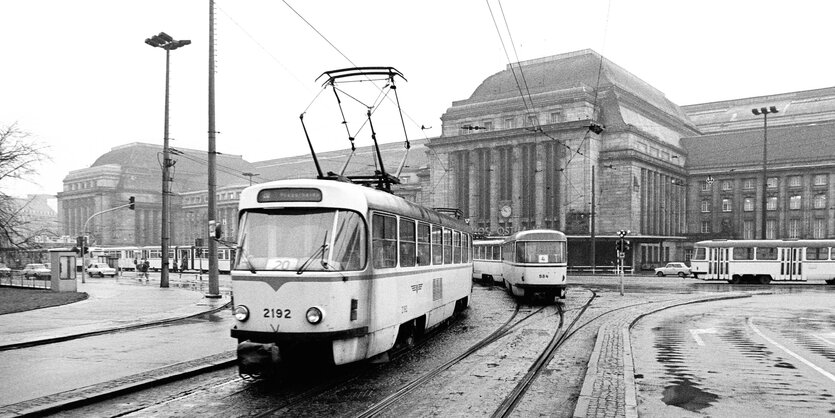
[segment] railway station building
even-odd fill
[[[484,80],[469,97],[456,100],[442,114],[442,133],[436,138],[413,140],[407,155],[402,141],[379,145],[389,174],[404,164],[395,193],[428,207],[459,208],[477,235],[499,236],[526,229],[547,228],[564,231],[569,237],[569,262],[575,269],[612,266],[615,260],[615,242],[619,230],[630,230],[626,265],[637,270],[651,268],[668,260],[687,261],[692,244],[703,239],[761,238],[764,211],[767,238],[835,238],[835,87],[682,106],[671,102],[662,92],[592,50],[583,50],[513,64]],[[96,212],[127,202],[128,196],[136,196],[136,211],[111,213],[92,219],[86,230],[98,245],[156,245],[160,243],[161,195],[160,145],[133,142],[105,153],[91,167],[72,171],[64,180],[64,190],[58,193],[58,217],[66,236],[81,235],[86,220]],[[225,239],[234,241],[236,201],[241,190],[252,183],[289,178],[315,177],[316,169],[309,155],[250,162],[240,156],[220,154],[217,166],[218,219],[224,226]],[[172,173],[172,244],[191,244],[207,231],[206,151],[178,149],[172,156],[177,162]],[[373,146],[357,148],[345,174],[365,174],[375,163]],[[317,154],[324,171],[341,172],[351,150]],[[752,109],[775,106],[779,112],[767,115],[767,158],[763,165],[764,116],[752,114]],[[761,188],[766,167],[766,189]]]

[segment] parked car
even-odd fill
[[[96,277],[94,276],[103,277],[107,276],[111,277],[115,277],[117,273],[116,270],[105,263],[95,262],[88,265],[87,271],[88,277]]]
[[[11,269],[4,264],[5,263],[0,263],[0,277],[11,277],[12,273],[11,274]]]
[[[672,262],[663,267],[655,268],[656,275],[660,277],[667,275],[677,275],[682,278],[687,277],[691,275],[691,271],[689,267],[685,264],[680,262]]]
[[[50,280],[51,276],[51,270],[44,264],[36,263],[31,264],[26,264],[23,270],[22,269],[22,274],[25,278]]]

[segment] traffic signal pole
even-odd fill
[[[96,213],[92,215],[85,221],[83,229],[82,246],[79,250],[82,256],[82,283],[86,283],[86,272],[87,268],[86,263],[86,251],[85,251],[89,244],[88,241],[88,237],[89,233],[87,229],[89,223],[93,218],[102,214],[123,208],[128,207],[132,210],[134,209],[134,198],[132,195],[129,199],[129,203],[105,210]]]

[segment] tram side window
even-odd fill
[[[733,260],[754,260],[754,247],[734,247],[733,250]]]
[[[400,231],[399,235],[400,239],[400,267],[411,267],[415,266],[416,251],[415,232],[415,224],[414,220],[402,219],[400,221]]]
[[[512,262],[513,260],[513,242],[509,242],[502,245],[502,259],[503,261]]]
[[[465,249],[463,262],[467,263],[472,262],[472,242],[470,234],[464,234],[462,233],[464,249]]]
[[[756,256],[757,260],[777,260],[777,254],[778,256],[777,248],[764,248],[758,247],[756,250]]]
[[[806,249],[806,260],[827,260],[829,257],[829,247],[816,248],[810,247]]]
[[[432,247],[432,256],[434,265],[439,265],[443,264],[443,248],[441,239],[442,237],[442,229],[438,226],[432,225],[431,239]]]
[[[461,233],[458,231],[453,231],[453,263],[461,263],[462,257],[462,250]]]
[[[501,259],[501,246],[499,245],[493,245],[492,247],[491,245],[492,253],[490,258],[491,260],[500,261]]]
[[[397,263],[397,241],[396,218],[392,216],[387,216],[376,214],[373,217],[372,249],[374,268],[386,268],[395,267]]]
[[[702,247],[697,247],[692,258],[692,260],[706,260],[706,248]]]
[[[431,264],[431,258],[430,225],[425,223],[419,223],[417,230],[417,264],[420,266],[426,266]]]
[[[444,228],[443,231],[443,264],[452,264],[452,230]]]

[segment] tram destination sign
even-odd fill
[[[313,188],[277,188],[273,189],[266,189],[262,190],[258,193],[257,200],[259,203],[278,202],[320,202],[322,199],[322,194],[321,190]]]

